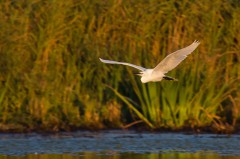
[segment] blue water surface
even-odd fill
[[[240,135],[230,135],[202,134],[192,134],[188,135],[181,133],[158,133],[119,130],[112,131],[102,131],[92,132],[88,131],[68,132],[53,134],[39,134],[35,133],[25,134],[0,134],[0,155],[16,155],[39,154],[74,154],[83,152],[110,153],[131,153],[143,154],[150,153],[159,154],[172,152],[177,153],[194,153],[198,152],[211,153],[216,153],[223,156],[240,156]]]

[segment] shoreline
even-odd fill
[[[0,134],[3,133],[10,133],[14,134],[21,133],[35,133],[46,134],[44,133],[51,134],[65,132],[87,131],[94,132],[108,131],[117,130],[121,130],[141,132],[145,132],[164,133],[174,133],[195,134],[224,134],[228,135],[235,134],[240,134],[240,126],[238,125],[234,127],[228,127],[224,129],[220,130],[210,126],[201,127],[197,128],[186,127],[180,128],[163,128],[151,129],[145,126],[136,126],[128,128],[118,127],[112,128],[114,127],[95,128],[97,127],[77,127],[71,126],[59,128],[51,128],[53,129],[48,128],[44,128],[40,126],[31,128],[25,127],[18,125],[15,126],[11,125],[4,125],[4,127],[1,123],[0,128]]]

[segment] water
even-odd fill
[[[160,158],[201,158],[201,156],[212,158],[240,158],[240,135],[219,135],[213,134],[187,135],[179,133],[157,133],[143,132],[139,133],[134,131],[102,131],[98,132],[80,131],[79,132],[51,134],[38,134],[34,133],[28,134],[0,134],[0,158],[34,158],[38,155],[38,158],[84,158],[95,159],[105,158],[103,159],[112,158]]]

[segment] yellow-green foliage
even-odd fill
[[[212,123],[216,125],[226,122],[235,125],[239,117],[240,101],[239,87],[240,71],[239,57],[240,43],[240,2],[233,0],[226,1],[216,0],[210,3],[204,0],[186,0],[180,1],[176,0],[164,1],[153,0],[149,1],[121,1],[111,0],[107,1],[99,0],[83,1],[71,0],[22,0],[18,1],[2,0],[0,4],[0,116],[0,128],[10,124],[21,125],[29,129],[40,128],[56,130],[77,127],[102,128],[106,126],[117,127],[121,126],[121,121],[131,121],[131,119],[124,120],[120,117],[128,118],[132,110],[130,105],[126,106],[120,106],[121,100],[106,85],[118,90],[120,96],[126,96],[133,102],[137,112],[141,114],[138,118],[144,117],[145,121],[150,122],[155,128],[162,127],[205,126]],[[100,63],[98,59],[100,57],[113,60],[124,61],[148,67],[153,67],[169,53],[192,43],[196,39],[202,43],[192,55],[170,74],[179,79],[178,83],[165,82],[159,83],[141,84],[138,78],[132,76],[133,69],[120,66],[111,66]],[[114,113],[109,114],[106,109]]]

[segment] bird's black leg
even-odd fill
[[[175,81],[179,81],[176,79],[168,76],[164,76],[163,79],[168,80]]]

